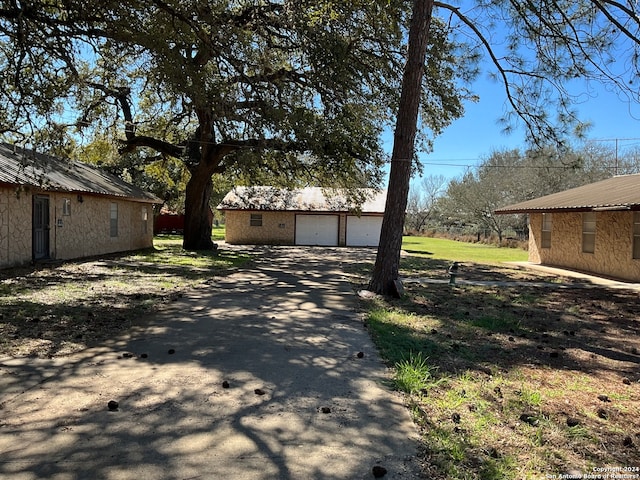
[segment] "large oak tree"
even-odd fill
[[[180,158],[191,173],[186,187],[184,248],[195,249],[211,248],[211,226],[208,214],[213,175],[223,173],[248,178],[275,178],[283,185],[304,181],[334,187],[356,188],[380,185],[385,158],[381,144],[381,133],[395,115],[404,54],[403,47],[407,3],[400,0],[353,0],[348,2],[291,0],[247,0],[243,1],[199,0],[12,0],[0,2],[0,127],[7,137],[32,134],[27,140],[40,149],[42,140],[65,140],[71,130],[74,140],[103,138],[106,132],[118,132],[120,154],[145,151],[136,158],[155,162],[162,157]],[[461,113],[461,93],[456,87],[456,77],[466,75],[467,67],[454,68],[464,51],[447,40],[447,25],[439,24],[432,35],[434,48],[429,64],[432,74],[421,97],[427,125],[439,129]]]

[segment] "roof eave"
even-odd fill
[[[306,209],[283,209],[261,208],[249,208],[217,205],[216,209],[220,211],[257,212],[277,212],[281,213],[312,214],[355,214],[357,210],[328,210]],[[384,212],[374,211],[360,211],[360,215],[384,215]]]
[[[498,215],[513,214],[546,213],[578,213],[587,212],[618,211],[640,211],[640,205],[633,204],[635,205],[611,205],[593,206],[571,207],[552,207],[526,208],[514,208],[498,209],[493,212]]]
[[[33,188],[45,192],[60,193],[64,194],[77,195],[95,196],[115,198],[139,203],[160,204],[164,203],[163,200],[156,196],[150,197],[140,197],[120,195],[113,193],[66,189],[60,186],[46,186],[28,183],[10,182],[6,182],[0,181],[0,187],[5,188]]]

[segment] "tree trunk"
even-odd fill
[[[396,124],[387,197],[378,252],[369,288],[373,292],[387,295],[395,292],[394,282],[398,276],[402,238],[411,174],[411,164],[413,159],[426,51],[433,5],[433,0],[414,0],[412,18],[410,27],[407,62],[404,71],[401,95]]]
[[[213,188],[212,181],[212,174],[203,166],[198,166],[191,173],[191,177],[188,182],[186,187],[185,210],[185,218],[183,248],[186,250],[209,250],[213,248],[212,233],[212,222],[209,203]]]

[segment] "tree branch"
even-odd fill
[[[147,147],[173,157],[178,158],[184,153],[184,148],[180,146],[177,146],[168,142],[147,136],[138,136],[134,135],[131,137],[119,142],[123,145],[119,149],[119,153],[129,153],[140,147]]]
[[[634,20],[638,27],[640,24],[640,19],[637,13],[616,1],[606,0],[592,0],[593,3],[599,11],[605,15],[609,21],[619,29],[624,35],[637,44],[640,45],[640,38],[634,35],[617,19],[609,12],[605,6],[607,4],[619,9],[628,15],[628,18]]]
[[[268,138],[264,139],[256,139],[234,140],[223,141],[220,146],[230,147],[234,149],[274,150],[285,152],[303,152],[308,149],[300,142],[289,141],[273,138]]]
[[[511,83],[508,77],[508,72],[517,73],[521,72],[510,71],[504,68],[494,52],[491,44],[474,23],[461,12],[459,7],[457,7],[437,1],[435,1],[433,6],[451,11],[458,18],[468,27],[473,31],[482,44],[502,79],[507,100],[516,113],[525,123],[529,131],[535,131],[533,123],[527,117],[526,112],[521,110],[511,91]],[[534,76],[532,73],[528,75]]]

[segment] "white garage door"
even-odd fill
[[[336,215],[296,215],[295,241],[296,245],[311,245],[334,246],[338,246],[339,217]]]
[[[364,216],[360,217],[354,216],[347,216],[346,241],[347,246],[378,246],[379,242],[382,223],[382,217],[378,217]]]

